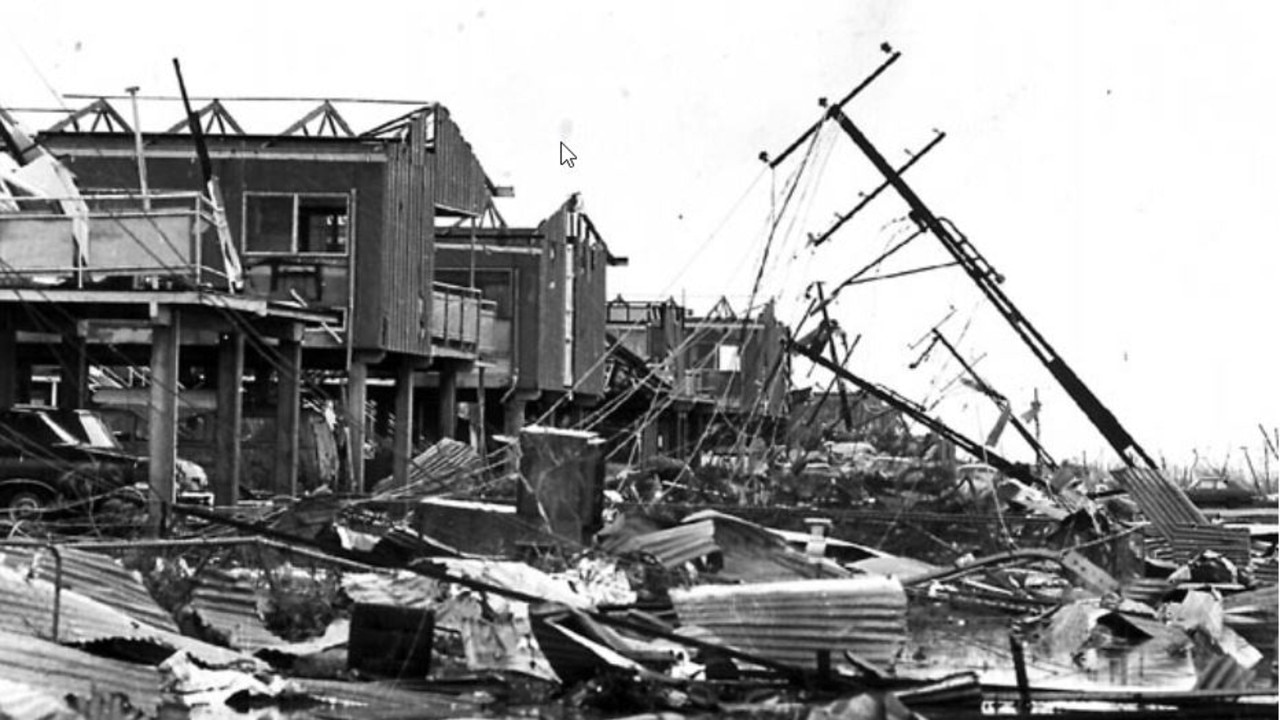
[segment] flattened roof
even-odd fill
[[[62,546],[62,588],[90,596],[104,604],[154,627],[176,633],[178,628],[168,613],[161,608],[148,592],[137,573],[127,570],[116,560],[108,556]],[[31,568],[34,558],[38,578],[52,583],[55,576],[55,563],[47,551],[33,547],[2,547],[0,551],[0,562],[15,569]]]
[[[39,690],[48,690],[60,697],[69,694],[88,699],[95,688],[106,693],[119,692],[125,694],[133,706],[153,714],[162,701],[160,672],[153,667],[99,657],[86,652],[20,633],[13,633],[0,630],[0,677]]]
[[[185,650],[200,661],[215,665],[263,665],[260,661],[236,652],[149,625],[101,602],[71,590],[63,590],[60,595],[59,604],[57,641],[70,644],[88,644],[110,639],[126,639],[174,650]],[[55,594],[52,583],[38,578],[30,578],[8,567],[0,565],[0,616],[0,631],[33,637],[52,638]]]

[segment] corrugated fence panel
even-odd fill
[[[1208,526],[1209,522],[1202,512],[1193,504],[1184,491],[1169,480],[1161,472],[1148,468],[1127,468],[1111,473],[1122,488],[1128,492],[1159,533],[1172,540],[1178,526]]]

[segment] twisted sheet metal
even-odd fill
[[[61,596],[61,617],[59,641],[66,644],[89,644],[107,640],[126,640],[152,646],[157,652],[185,650],[204,663],[215,665],[261,665],[260,662],[239,653],[149,625],[101,602],[75,591],[62,591]],[[32,637],[47,637],[51,625],[54,591],[52,583],[36,578],[30,578],[0,564],[0,631]]]
[[[682,625],[693,625],[705,629],[726,645],[774,660],[808,668],[816,668],[818,651],[830,651],[832,667],[856,669],[844,656],[845,650],[880,667],[889,666],[906,641],[906,595],[898,580],[879,576],[837,579],[803,580],[742,585],[699,586],[686,590],[671,590],[671,597]]]
[[[703,511],[686,517],[680,525],[639,535],[613,537],[604,547],[610,553],[644,552],[652,556],[667,569],[716,553],[720,554],[721,566],[718,571],[719,577],[747,582],[757,582],[785,579],[847,576],[848,572],[831,563],[814,563],[772,531],[754,523],[716,511]]]
[[[59,548],[63,560],[62,589],[79,592],[123,613],[157,628],[177,633],[178,629],[171,617],[149,594],[138,573],[125,569],[120,562],[108,556],[63,546]],[[15,569],[24,570],[35,566],[35,577],[53,583],[55,572],[53,563],[40,558],[45,552],[35,547],[0,547],[0,562]]]

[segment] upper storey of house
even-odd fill
[[[463,218],[499,218],[492,202],[497,192],[448,110],[440,104],[384,106],[367,103],[311,102],[314,107],[298,116],[283,115],[281,105],[290,105],[297,114],[298,102],[211,101],[195,114],[225,211],[227,229],[243,269],[244,293],[340,311],[343,322],[308,334],[307,346],[429,356],[436,354],[473,354],[478,351],[483,304],[476,292],[435,282],[435,225]],[[172,124],[136,135],[112,102],[102,98],[40,132],[36,138],[72,171],[82,189],[130,196],[138,203],[167,192],[200,192],[205,173],[189,121],[169,107]],[[356,130],[339,107],[369,118],[366,129]]]

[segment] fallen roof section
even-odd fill
[[[61,697],[70,694],[86,700],[91,698],[95,690],[124,693],[132,705],[152,716],[162,703],[161,675],[155,667],[105,658],[28,635],[0,630],[0,677],[38,689],[49,689]]]
[[[1111,473],[1112,477],[1129,493],[1156,530],[1163,536],[1171,540],[1177,535],[1180,526],[1208,526],[1209,522],[1203,513],[1191,501],[1184,491],[1158,471],[1146,468],[1125,468]]]
[[[61,556],[61,584],[64,589],[79,592],[123,613],[159,629],[177,633],[178,628],[168,613],[162,609],[150,595],[137,573],[124,568],[120,562],[108,556],[62,546],[57,549]],[[58,574],[57,565],[49,552],[41,548],[24,546],[0,548],[0,562],[19,571],[34,568],[36,578],[52,583]]]

